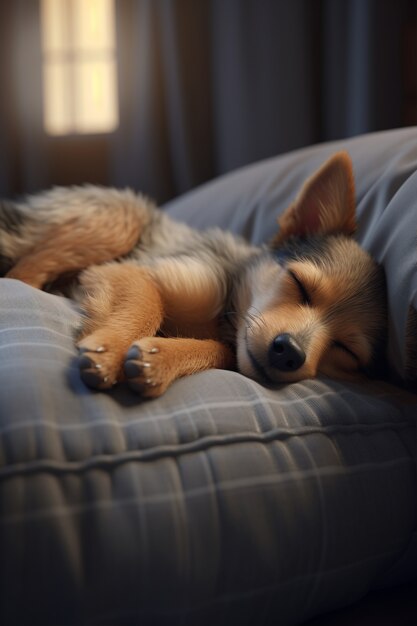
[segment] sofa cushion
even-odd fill
[[[0,289],[0,624],[84,624],[199,625],[293,624],[357,600],[374,585],[391,584],[416,576],[416,468],[415,397],[383,384],[346,385],[322,378],[269,390],[235,372],[208,371],[178,381],[158,400],[144,402],[121,386],[106,394],[85,388],[75,365],[74,335],[80,316],[71,301],[38,291],[15,280],[2,279]]]

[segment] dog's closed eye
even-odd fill
[[[291,277],[296,285],[299,291],[301,298],[301,303],[305,306],[312,306],[312,301],[311,297],[304,284],[296,274],[291,270],[287,271]]]
[[[341,350],[350,356],[359,364],[360,364],[360,360],[356,353],[354,352],[342,342],[338,341],[333,341],[333,347],[337,349]]]

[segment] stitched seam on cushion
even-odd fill
[[[59,474],[68,473],[80,473],[93,469],[115,467],[135,461],[140,462],[147,462],[169,457],[177,457],[187,454],[203,451],[216,446],[230,445],[244,443],[268,443],[283,439],[277,437],[275,431],[265,433],[256,433],[237,435],[208,436],[198,440],[178,445],[162,445],[150,449],[126,451],[120,454],[104,455],[96,455],[82,461],[55,461],[47,459],[43,459],[6,466],[0,469],[0,480],[18,475],[31,474],[49,471]],[[319,429],[314,428],[303,434],[329,434]],[[293,432],[284,433],[286,439],[300,435]],[[404,458],[413,461],[413,457],[409,456]],[[404,428],[410,425],[406,423]],[[336,429],[335,432],[343,432]],[[366,435],[368,430],[363,431]]]
[[[407,458],[403,458],[381,463],[364,463],[349,467],[343,466],[327,466],[319,468],[311,468],[307,470],[299,470],[290,472],[269,474],[258,477],[247,477],[222,481],[190,489],[184,492],[168,491],[160,494],[140,495],[123,499],[100,500],[93,502],[84,503],[73,506],[59,506],[46,508],[33,512],[24,511],[23,513],[4,515],[0,518],[0,525],[4,526],[34,520],[56,517],[81,514],[88,511],[102,511],[114,508],[118,510],[122,507],[139,506],[177,501],[179,498],[192,499],[218,492],[236,491],[241,489],[256,488],[267,486],[273,486],[279,484],[292,483],[296,480],[315,479],[327,476],[333,477],[337,475],[347,476],[378,471],[388,471],[398,466],[414,465],[414,460]]]

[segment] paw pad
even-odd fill
[[[158,378],[157,366],[153,358],[153,356],[160,352],[159,348],[155,347],[146,348],[135,344],[127,352],[123,368],[126,377],[130,387],[135,392],[145,396],[161,384],[155,380]]]
[[[90,350],[84,347],[80,347],[79,350],[80,355],[78,359],[78,364],[81,378],[88,387],[95,389],[100,389],[107,388],[113,385],[118,381],[114,380],[111,380],[103,364],[95,361],[95,355],[97,354],[101,355],[107,351],[104,347],[101,346],[97,348]]]

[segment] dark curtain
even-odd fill
[[[41,83],[38,9],[35,0],[18,0],[0,4],[0,40],[2,97],[0,101],[0,193],[5,194],[41,188],[57,182],[101,182],[143,190],[162,202],[214,177],[248,163],[309,144],[404,125],[404,92],[404,32],[416,15],[416,0],[120,0],[116,1],[121,123],[116,133],[102,140],[95,154],[88,137],[78,139],[70,150],[68,141],[55,142],[53,152],[41,128]],[[60,158],[64,168],[77,161],[77,169],[57,180],[56,163]]]
[[[211,15],[212,3],[206,0],[155,1],[119,0],[117,4],[118,48],[119,52],[121,121],[120,130],[115,134],[112,150],[112,168],[115,182],[119,185],[133,185],[160,199],[168,198],[213,176],[215,169],[215,140],[213,136],[212,65]]]
[[[45,154],[44,135],[42,128],[42,73],[40,43],[39,10],[38,3],[25,0],[15,0],[11,2],[0,2],[0,182],[0,195],[9,195],[41,188],[49,183],[48,170]]]

